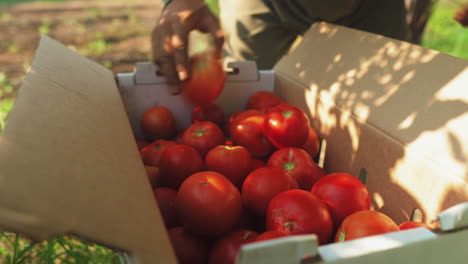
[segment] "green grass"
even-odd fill
[[[452,18],[455,11],[455,7],[451,7],[439,5],[435,9],[430,18],[427,25],[426,32],[423,38],[422,46],[431,49],[435,50],[457,57],[468,59],[468,29],[462,27],[455,21]]]
[[[4,232],[0,234],[0,263],[5,264],[21,264],[25,263],[38,264],[46,264],[61,263],[65,264],[80,263],[111,264],[119,264],[128,263],[123,254],[95,244],[71,237],[65,236],[40,243],[33,243],[19,235],[7,232]]]
[[[22,3],[29,2],[37,2],[41,1],[42,2],[62,2],[67,0],[0,0],[0,6],[5,5],[10,5]]]

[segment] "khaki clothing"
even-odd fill
[[[219,0],[221,25],[226,34],[225,49],[225,54],[226,61],[255,60],[260,69],[271,69],[280,58],[286,53],[297,38],[302,34],[315,22],[324,21],[370,32],[401,40],[407,40],[409,35],[406,20],[406,13],[405,0]],[[171,0],[162,0],[166,4]]]
[[[270,0],[219,0],[221,13],[220,18],[222,27],[226,34],[225,53],[228,61],[237,60],[255,60],[260,69],[270,69],[288,50],[297,37],[302,34],[315,22],[324,21],[370,32],[401,40],[406,40],[408,35],[408,27],[405,20],[406,12],[404,0]]]

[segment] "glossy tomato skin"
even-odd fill
[[[348,216],[358,211],[365,210],[370,210],[370,195],[365,185],[357,178],[352,175],[345,173],[333,173],[325,176],[318,180],[312,187],[311,192],[323,201],[328,207],[334,222],[334,225],[336,229],[340,226],[343,220]]]
[[[432,230],[432,228],[430,226],[420,222],[412,221],[408,221],[404,222],[399,225],[399,229],[401,230],[405,230],[415,228],[424,227],[430,230]]]
[[[162,183],[161,182],[161,175],[159,167],[153,166],[144,165],[147,176],[152,187],[155,188],[160,187]]]
[[[168,230],[169,239],[174,250],[179,264],[206,264],[208,260],[210,248],[208,241],[204,238],[200,237],[188,232],[182,227],[178,226],[180,227],[175,227]]]
[[[252,160],[250,152],[245,148],[241,146],[234,146],[220,145],[215,147],[208,152],[205,158],[205,163],[208,170],[218,172],[228,178],[234,185],[240,189],[243,182],[252,169]]]
[[[267,230],[274,230],[288,234],[316,234],[320,244],[325,244],[332,238],[333,232],[333,221],[326,205],[317,197],[310,192],[302,190],[289,190],[276,195],[270,202],[267,211],[267,215],[266,219],[267,223]]]
[[[282,192],[285,191],[298,188],[298,184],[295,178],[283,169],[270,167],[263,167],[255,170],[248,175],[242,186],[242,197],[244,206],[259,215],[266,215],[267,208],[270,201],[273,197]]]
[[[197,121],[210,121],[222,128],[224,124],[224,110],[217,104],[213,103],[207,105],[199,106],[195,107],[192,111],[191,117],[192,123],[196,122]]]
[[[176,126],[176,121],[171,110],[164,106],[156,106],[149,109],[143,114],[141,122],[141,127],[143,132],[145,136],[148,140],[153,141],[159,139],[170,139],[175,136],[177,127]]]
[[[205,236],[217,236],[225,233],[229,231],[238,223],[242,208],[242,203],[239,190],[225,177],[219,173],[208,171],[204,171],[192,175],[184,181],[178,192],[177,205],[179,212],[185,228],[193,233]]]
[[[235,111],[229,116],[226,123],[224,127],[225,135],[231,138],[231,133],[230,135],[231,130],[235,123],[245,119],[251,116],[258,115],[263,115],[263,113],[258,110],[248,109],[250,110],[245,110]]]
[[[254,242],[258,235],[255,231],[251,230],[236,230],[224,236],[217,241],[214,245],[211,252],[208,264],[235,264],[236,258],[239,253],[241,246],[245,244]]]
[[[266,157],[274,150],[274,146],[272,144],[265,136],[263,132],[264,115],[260,113],[257,114],[253,113],[247,117],[242,117],[241,114],[234,120],[231,126],[230,132],[231,138],[234,144],[242,146],[246,148],[251,153],[254,158],[262,158]],[[249,115],[246,112],[245,115]]]
[[[207,105],[213,103],[221,93],[224,87],[226,78],[219,56],[214,53],[202,53],[193,56],[190,60],[190,79],[186,81],[182,82],[182,94],[188,101],[194,105]]]
[[[180,223],[176,206],[177,191],[175,189],[163,187],[153,189],[154,196],[156,200],[162,217],[165,225],[167,229],[181,225]]]
[[[369,236],[387,233],[392,232],[399,231],[399,227],[391,218],[384,214],[377,211],[369,210],[362,210],[354,213],[345,218],[338,230],[335,237],[335,242],[346,241]]]
[[[278,105],[285,102],[278,96],[275,93],[267,91],[261,91],[254,93],[249,99],[247,105],[247,109],[253,109],[258,110],[264,113],[269,110],[269,109]]]
[[[256,242],[270,240],[282,237],[288,236],[288,234],[275,230],[270,230],[272,231],[267,231],[263,233],[258,236],[257,237],[255,241]]]
[[[154,166],[159,166],[161,156],[164,150],[169,147],[172,146],[176,145],[176,142],[168,140],[160,139],[159,139],[150,144],[141,150],[141,155],[143,162],[145,165]]]
[[[300,147],[305,150],[312,158],[314,158],[318,155],[320,148],[320,141],[318,136],[315,130],[311,127],[309,127],[309,135],[307,139],[305,144]]]
[[[298,148],[282,148],[272,153],[267,162],[268,166],[281,168],[287,171],[296,178],[298,182],[301,189],[305,190],[310,191],[314,183],[322,177],[326,175],[325,170],[320,167],[315,163],[311,157],[305,150]]]
[[[269,141],[278,148],[287,147],[300,147],[306,143],[309,135],[309,120],[304,111],[299,108],[292,105],[283,103],[268,110],[265,115],[264,124],[264,132]]]
[[[202,121],[191,124],[185,131],[182,137],[182,143],[191,146],[199,152],[202,157],[205,157],[209,150],[219,145],[223,145],[225,139],[224,134],[218,126],[212,122],[208,121]]]
[[[162,153],[160,163],[160,168],[162,183],[163,186],[178,189],[184,180],[188,177],[193,174],[201,171],[203,167],[203,160],[199,152],[192,147],[182,144],[169,147]]]

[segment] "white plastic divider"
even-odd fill
[[[194,106],[189,103],[180,95],[175,96],[170,93],[169,88],[164,77],[156,76],[157,66],[149,62],[141,62],[136,64],[134,72],[130,73],[118,73],[116,77],[121,95],[124,104],[133,130],[136,136],[143,137],[140,126],[140,120],[145,111],[150,108],[158,105],[167,107],[173,112],[179,128],[187,127],[191,122],[191,112]],[[274,87],[274,72],[271,70],[266,70],[258,71],[255,62],[245,61],[247,62],[233,62],[227,66],[236,70],[227,73],[227,80],[223,91],[216,102],[224,109],[226,117],[236,110],[241,110],[245,108],[245,104],[250,96],[257,91],[273,91]]]

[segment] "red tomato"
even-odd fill
[[[160,167],[162,182],[163,186],[170,187],[176,189],[180,188],[179,187],[186,178],[195,173],[201,171],[203,164],[203,160],[199,152],[192,147],[185,145],[176,145],[168,148],[162,153],[160,163]]]
[[[235,145],[239,145],[245,147],[251,153],[253,157],[258,158],[262,158],[267,156],[274,150],[274,146],[271,143],[265,136],[263,132],[264,114],[254,114],[250,116],[245,118],[236,118],[232,124],[231,127],[230,133],[232,140]]]
[[[174,117],[172,112],[167,107],[161,106],[156,106],[147,110],[143,115],[141,122],[141,127],[144,134],[146,138],[152,141],[159,139],[169,139],[175,136],[176,132],[176,121]]]
[[[332,216],[335,228],[337,229],[345,218],[353,213],[363,210],[370,210],[370,195],[365,185],[357,178],[352,175],[344,173],[333,173],[320,178],[313,186],[311,192],[323,201],[328,207]]]
[[[162,217],[165,225],[167,229],[180,225],[180,223],[176,206],[177,191],[175,189],[163,187],[153,189],[154,196],[156,200]]]
[[[408,221],[404,222],[399,225],[399,229],[402,230],[410,229],[415,228],[424,227],[430,230],[432,230],[433,229],[429,226],[423,223],[414,221]]]
[[[180,215],[186,229],[199,235],[214,236],[220,235],[231,230],[239,220],[242,209],[242,203],[239,190],[225,177],[217,172],[205,171],[194,174],[187,178],[183,183],[178,192],[177,203]]]
[[[275,94],[275,93],[267,91],[260,91],[255,93],[249,98],[247,105],[247,109],[255,109],[260,111],[264,113],[271,108],[285,102],[280,98]]]
[[[145,165],[155,166],[159,166],[160,162],[161,155],[165,149],[169,148],[168,147],[176,145],[176,142],[167,140],[160,139],[155,141],[144,148],[141,152],[141,156]]]
[[[398,225],[389,217],[386,215],[377,211],[369,210],[362,210],[364,211],[359,211],[350,215],[343,221],[336,234],[335,238],[335,242],[351,240],[364,237],[398,231],[399,229]]]
[[[221,63],[219,56],[213,53],[201,53],[193,56],[190,60],[190,79],[182,83],[182,95],[190,102],[194,105],[206,105],[214,102],[221,93],[224,87],[226,76]]]
[[[298,184],[295,178],[283,169],[270,167],[263,167],[255,170],[248,175],[243,184],[241,194],[244,206],[259,215],[265,215],[267,210],[268,204],[274,196],[284,191],[298,188]]]
[[[267,230],[274,230],[288,234],[316,234],[320,244],[327,243],[332,238],[333,232],[333,221],[326,205],[318,198],[310,192],[302,190],[289,190],[276,195],[270,202],[267,211]]]
[[[265,115],[264,130],[265,135],[277,148],[286,147],[300,147],[306,143],[309,135],[309,120],[304,111],[299,108],[289,104],[280,104],[267,111]]]
[[[300,147],[305,150],[312,158],[315,158],[319,152],[320,146],[320,141],[315,130],[311,127],[309,127],[309,135],[307,140],[305,144]]]
[[[219,145],[223,145],[225,138],[223,133],[221,129],[217,125],[212,122],[208,121],[201,121],[192,124],[184,133],[182,137],[182,143],[191,146],[199,152],[202,157],[205,157],[209,150]]]
[[[317,180],[326,175],[326,172],[314,162],[312,158],[305,150],[298,148],[282,148],[272,153],[267,162],[267,165],[273,167],[278,167],[284,169],[296,178],[299,184],[299,187],[304,190],[310,191],[312,186]]]
[[[160,171],[159,167],[145,165],[144,168],[145,166],[146,173],[150,183],[153,188],[160,187],[161,183],[161,180]]]
[[[260,111],[256,110],[244,110],[242,111],[236,111],[231,114],[227,120],[227,121],[224,127],[225,134],[230,136],[230,131],[235,121],[239,121],[251,116],[256,115],[262,115],[262,113]]]
[[[252,213],[244,207],[243,207],[239,220],[233,228],[233,230],[240,229],[245,229],[256,230],[258,217]]]
[[[203,264],[207,263],[209,255],[209,244],[207,240],[185,231],[183,227],[175,227],[168,230],[169,239],[174,250],[179,264]]]
[[[226,177],[235,185],[240,189],[244,180],[247,176],[252,170],[252,159],[250,154],[248,150],[241,146],[235,146],[219,145],[208,152],[205,158],[205,163],[208,170],[218,172]]]
[[[253,163],[252,171],[259,168],[265,167],[267,166],[264,161],[257,159],[252,159]]]
[[[272,231],[267,231],[263,233],[258,236],[257,237],[255,241],[256,242],[270,240],[282,237],[289,236],[285,233],[283,233],[279,231],[275,230],[270,230]]]
[[[249,230],[238,230],[230,233],[224,236],[217,241],[214,245],[210,254],[209,260],[208,264],[235,264],[238,253],[239,254],[241,246],[245,244],[254,242],[258,235],[255,231]]]
[[[150,144],[149,142],[143,139],[139,138],[135,138],[137,146],[140,151],[145,147]]]
[[[217,104],[213,103],[207,105],[195,107],[192,111],[191,118],[193,124],[196,121],[210,121],[222,128],[224,124],[224,113],[223,109]]]

